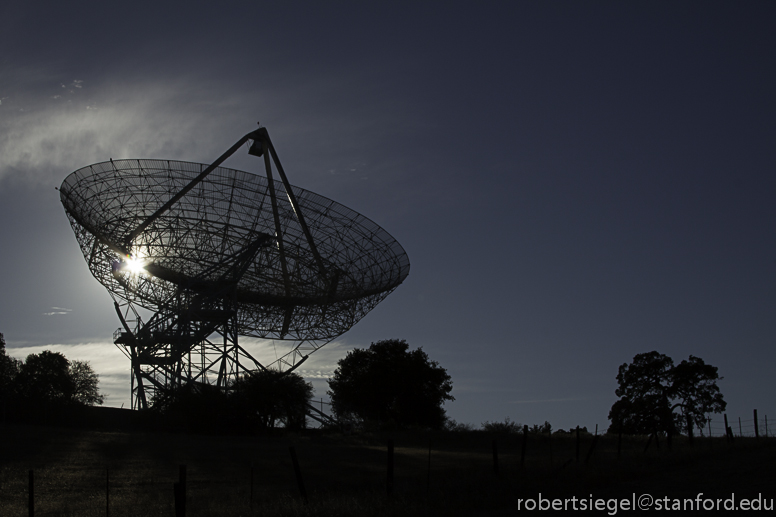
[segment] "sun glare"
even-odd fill
[[[135,256],[127,256],[124,260],[124,268],[132,274],[145,274],[146,272],[144,267],[147,261],[143,258]]]

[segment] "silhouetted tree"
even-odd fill
[[[517,422],[511,421],[510,417],[506,417],[504,422],[492,421],[486,421],[481,424],[483,430],[490,433],[497,434],[515,434],[523,432],[523,425]]]
[[[12,398],[12,393],[14,382],[19,370],[20,362],[14,358],[7,355],[6,349],[6,345],[3,334],[0,332],[0,409],[2,418],[5,419],[8,408]]]
[[[339,418],[383,424],[392,422],[400,426],[415,425],[437,429],[442,428],[445,422],[445,412],[442,406],[446,400],[455,400],[450,394],[452,387],[451,377],[436,361],[432,361],[421,348],[410,351],[409,346],[404,340],[387,340],[372,343],[368,349],[354,349],[338,362],[338,366],[328,383],[333,409]]]
[[[681,415],[679,419],[680,427],[689,432],[688,426],[694,425],[701,430],[705,427],[708,421],[707,415],[711,413],[721,413],[726,409],[726,404],[716,382],[721,379],[718,374],[718,368],[707,364],[700,358],[691,355],[688,360],[684,360],[673,368],[670,397],[675,401],[671,409],[678,408]]]
[[[7,393],[11,383],[18,372],[18,367],[19,361],[7,355],[5,339],[2,333],[0,333],[0,395]]]
[[[533,434],[552,434],[552,428],[551,424],[546,420],[543,425],[535,424],[529,428],[529,432]]]
[[[81,361],[75,360],[70,362],[68,370],[69,375],[74,383],[74,387],[72,400],[77,403],[88,406],[99,405],[103,404],[105,397],[98,391],[99,376],[96,374],[87,361]]]
[[[98,392],[98,376],[92,369],[88,362],[82,361],[75,361],[71,362],[61,353],[45,350],[39,354],[29,354],[24,362],[19,364],[18,372],[13,382],[14,394],[27,404],[63,405],[72,404],[89,405],[102,404],[105,397]]]
[[[311,384],[305,381],[303,377],[294,372],[283,372],[268,369],[250,373],[241,379],[236,387],[234,395],[239,401],[239,407],[248,414],[253,422],[263,429],[271,429],[281,422],[286,429],[297,429],[305,427],[306,412],[313,395],[313,388]]]
[[[21,365],[19,372],[16,378],[16,394],[28,403],[41,404],[63,404],[73,399],[75,391],[75,383],[69,374],[69,361],[62,353],[45,350],[39,354],[30,354]]]
[[[226,427],[241,427],[240,423],[233,418],[232,403],[223,389],[214,386],[192,382],[184,385],[174,390],[157,392],[150,402],[150,409],[152,413],[162,417],[163,424],[168,427],[190,431],[208,433],[224,431]]]
[[[313,386],[296,373],[264,370],[249,373],[227,388],[197,383],[189,383],[171,391],[158,392],[151,401],[151,411],[161,416],[164,425],[200,432],[243,432],[247,430],[271,430],[280,424],[287,429],[299,429],[305,426],[307,405],[312,400]]]
[[[612,423],[609,431],[630,434],[649,434],[653,432],[674,433],[679,429],[687,430],[687,418],[689,414],[691,425],[702,427],[708,420],[707,415],[724,411],[726,405],[716,384],[719,379],[717,368],[706,364],[700,359],[694,356],[676,366],[670,357],[653,351],[636,355],[632,363],[620,365],[617,377],[619,387],[615,392],[619,399],[613,405],[608,416]]]

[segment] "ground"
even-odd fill
[[[723,438],[695,439],[692,446],[684,439],[675,440],[670,451],[665,441],[644,451],[645,437],[623,438],[619,460],[617,436],[600,437],[591,453],[594,436],[582,436],[578,462],[575,436],[529,436],[521,468],[522,435],[494,436],[481,432],[457,433],[402,432],[378,434],[326,434],[316,431],[274,436],[211,436],[168,433],[100,431],[86,429],[0,424],[0,515],[24,515],[28,507],[29,470],[33,471],[36,516],[174,515],[173,483],[178,482],[180,465],[187,465],[187,516],[232,515],[509,515],[542,499],[560,498],[578,506],[593,499],[631,500],[645,494],[675,504],[674,498],[722,500],[761,497],[766,505],[776,497],[776,439],[738,438],[731,444]],[[387,441],[394,442],[394,493],[387,495]],[[294,446],[309,502],[305,504],[300,496],[289,449]],[[494,469],[493,439],[496,443],[498,472]],[[612,515],[611,509],[596,513]]]

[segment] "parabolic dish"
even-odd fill
[[[273,182],[282,236],[278,244],[268,179],[260,175],[218,167],[135,237],[129,235],[208,166],[203,164],[168,160],[130,159],[98,163],[73,172],[61,183],[60,197],[91,273],[116,296],[155,312],[169,302],[181,288],[206,291],[222,287],[240,257],[251,256],[236,282],[237,330],[240,335],[277,339],[310,340],[331,339],[344,333],[396,288],[409,274],[409,258],[399,243],[378,225],[353,210],[324,197],[298,187],[291,187],[306,221],[320,260],[313,253],[281,181]],[[125,267],[129,261],[138,267]]]

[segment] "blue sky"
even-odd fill
[[[407,281],[353,329],[311,357],[303,371],[325,397],[325,380],[348,349],[397,337],[423,349],[452,375],[456,400],[445,405],[451,418],[473,424],[506,418],[529,424],[549,421],[556,427],[607,425],[619,365],[653,349],[680,361],[693,354],[720,368],[729,416],[776,415],[772,369],[775,362],[776,256],[776,159],[776,10],[771,2],[406,2],[185,2],[116,4],[9,1],[0,22],[0,329],[16,357],[48,347],[93,363],[113,406],[129,403],[129,363],[110,342],[118,323],[107,291],[90,276],[54,189],[71,171],[110,158],[164,158],[209,163],[260,121],[269,130],[291,182],[357,210],[387,229],[408,251],[412,267]],[[225,165],[259,173],[257,161],[240,152]]]

